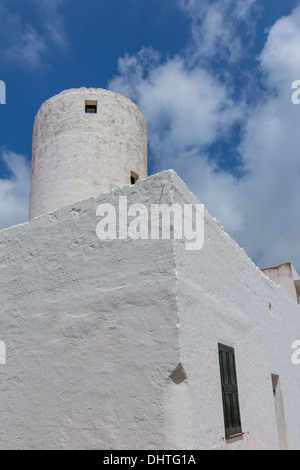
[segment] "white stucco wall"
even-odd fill
[[[278,287],[263,274],[251,261],[246,254],[226,233],[217,221],[206,212],[205,235],[205,245],[201,251],[187,252],[181,242],[175,242],[176,263],[178,288],[177,299],[180,321],[180,354],[189,382],[188,392],[191,405],[193,418],[190,423],[190,446],[199,449],[275,449],[279,448],[271,374],[279,375],[285,412],[288,446],[292,449],[300,449],[300,406],[296,391],[300,388],[300,367],[292,364],[292,343],[300,338],[300,307],[282,287]],[[225,440],[218,354],[218,343],[233,347],[235,352],[243,437],[232,440]],[[178,182],[178,176],[174,174],[174,202],[194,199],[188,189]]]
[[[186,251],[184,241],[164,240],[120,240],[100,241],[96,236],[96,209],[99,203],[109,202],[115,204],[120,195],[128,195],[128,203],[198,203],[173,170],[152,176],[134,185],[72,205],[23,225],[0,231],[0,339],[6,343],[6,364],[0,366],[0,448],[63,449],[277,449],[278,441],[271,373],[280,376],[290,448],[300,449],[300,408],[296,390],[300,389],[300,369],[291,362],[291,343],[300,337],[299,319],[300,307],[286,292],[267,279],[212,217],[206,213],[204,249],[197,251]],[[229,442],[225,442],[217,342],[235,347],[243,437]]]
[[[0,337],[6,344],[6,365],[0,366],[0,448],[51,449],[55,448],[84,449],[126,449],[168,447],[168,436],[165,429],[164,402],[163,395],[167,383],[174,384],[168,376],[178,364],[179,356],[177,316],[175,298],[175,274],[172,242],[157,243],[150,241],[100,241],[96,236],[96,209],[99,203],[114,202],[119,194],[129,194],[129,201],[147,201],[161,196],[161,178],[157,177],[95,199],[90,199],[34,220],[29,223],[0,232]],[[166,191],[161,200],[168,202],[170,193]]]
[[[139,108],[130,100],[117,93],[101,89],[89,88],[65,90],[43,103],[35,118],[33,132],[31,179],[29,214],[29,220],[65,206],[114,189],[129,184],[131,171],[135,173],[142,179],[147,176],[147,130],[145,120]],[[97,114],[85,113],[85,102],[97,102]]]

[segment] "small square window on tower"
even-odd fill
[[[139,175],[132,171],[130,173],[130,183],[131,185],[135,184],[139,177]]]
[[[97,114],[97,101],[87,100],[85,102],[85,113]]]

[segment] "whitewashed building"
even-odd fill
[[[300,339],[300,307],[295,297],[267,277],[225,232],[218,222],[205,211],[204,246],[197,250],[187,250],[185,239],[135,239],[131,237],[100,240],[96,233],[98,205],[108,204],[117,207],[120,198],[127,198],[128,206],[139,204],[150,210],[152,204],[181,205],[201,204],[173,170],[146,177],[145,125],[138,109],[126,99],[110,92],[81,89],[64,92],[45,103],[37,115],[34,131],[32,184],[29,222],[0,232],[0,337],[2,348],[0,352],[0,449],[142,449],[155,450],[186,449],[300,449],[300,406],[298,398],[300,387],[300,367],[292,359],[294,342]],[[113,126],[111,147],[108,128]],[[126,141],[126,131],[135,135]],[[293,283],[299,279],[293,270]]]

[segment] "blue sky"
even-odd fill
[[[172,167],[230,234],[246,251],[252,260],[261,268],[291,261],[300,272],[299,236],[300,232],[300,107],[291,102],[292,82],[300,79],[300,0],[294,0],[209,0],[14,0],[0,0],[0,80],[5,81],[7,89],[6,104],[0,106],[0,229],[27,221],[31,144],[33,120],[41,104],[47,99],[65,89],[84,86],[106,88],[123,94],[137,103],[147,120],[149,143],[149,175]]]

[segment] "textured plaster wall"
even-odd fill
[[[164,396],[167,386],[172,395],[172,389],[177,387],[169,377],[179,360],[178,325],[175,297],[175,274],[172,242],[120,240],[112,241],[100,241],[96,236],[96,209],[99,203],[115,203],[120,194],[129,196],[129,202],[169,202],[170,177],[162,175],[98,198],[93,198],[39,218],[23,225],[0,232],[0,337],[6,344],[6,365],[0,366],[0,448],[51,449],[59,448],[78,449],[125,449],[169,447],[167,427],[169,412],[166,416]]]
[[[300,408],[297,392],[300,388],[300,366],[293,365],[291,343],[300,337],[300,307],[282,287],[278,287],[263,274],[211,216],[206,213],[205,244],[201,251],[186,251],[184,241],[130,240],[100,241],[96,236],[96,208],[100,202],[116,203],[120,195],[128,195],[130,203],[198,203],[196,199],[173,171],[168,171],[97,198],[92,198],[34,220],[29,223],[0,232],[0,339],[6,342],[6,364],[0,366],[0,448],[52,449],[56,448],[81,449],[277,449],[278,441],[271,374],[279,375],[284,404],[289,447],[300,449]],[[243,438],[225,442],[217,342],[235,347]]]
[[[65,206],[114,189],[130,183],[130,171],[135,173],[142,179],[147,176],[147,130],[145,120],[141,112],[133,102],[119,94],[101,89],[81,88],[64,91],[43,103],[35,119],[33,133],[31,183],[29,214],[29,219],[57,210]],[[97,114],[85,113],[85,101],[97,101]]]

